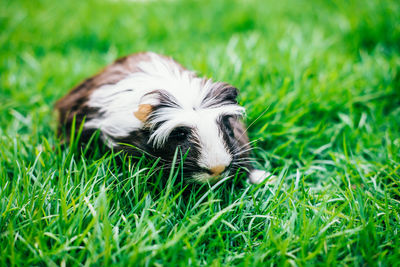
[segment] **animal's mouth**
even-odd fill
[[[193,180],[200,183],[210,183],[212,184],[217,182],[223,178],[223,177],[227,177],[226,176],[225,172],[217,175],[212,175],[207,172],[203,172],[199,173],[192,175]]]
[[[183,167],[187,172],[188,170],[187,175],[191,177],[192,180],[201,183],[215,183],[228,176],[234,174],[235,171],[234,166],[235,165],[233,161],[230,164],[223,168],[223,171],[219,172],[217,170],[217,174],[215,171],[213,172],[212,168],[207,168],[199,166],[196,167],[198,168],[191,168],[193,169]]]
[[[202,176],[205,178],[201,179],[201,182],[206,182],[215,183],[228,176],[232,174],[232,169],[228,166],[224,171],[218,174],[213,174],[208,171],[202,173],[197,177]]]

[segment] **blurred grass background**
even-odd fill
[[[243,1],[19,1],[1,0],[0,8],[0,265],[123,265],[260,265],[373,265],[392,266],[400,263],[400,191],[400,1],[330,1]],[[116,154],[85,158],[72,148],[62,151],[55,135],[56,117],[53,111],[53,103],[75,85],[119,57],[136,52],[149,50],[168,55],[202,75],[233,84],[241,90],[240,101],[247,109],[249,124],[262,114],[249,130],[250,139],[257,140],[255,154],[261,168],[274,172],[279,178],[275,185],[235,186],[231,183],[208,187],[185,186],[174,173],[167,182],[154,173],[155,166],[142,162],[115,165]]]

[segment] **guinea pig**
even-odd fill
[[[171,58],[151,52],[143,52],[120,58],[96,75],[85,80],[73,89],[56,103],[55,107],[59,114],[59,132],[68,142],[75,122],[76,132],[82,123],[81,140],[87,141],[97,130],[100,134],[100,139],[106,146],[115,150],[124,150],[133,154],[146,154],[161,158],[162,161],[171,163],[178,147],[181,155],[185,155],[183,162],[183,171],[188,180],[202,183],[216,181],[222,177],[235,174],[238,170],[246,172],[251,183],[259,183],[269,176],[269,173],[254,168],[250,157],[251,149],[245,127],[241,119],[246,111],[237,103],[238,89],[226,83],[215,82],[210,79],[199,77],[193,72],[186,69]]]

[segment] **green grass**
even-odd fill
[[[0,265],[99,265],[194,266],[341,265],[400,266],[400,1],[362,1],[301,1],[291,0],[269,1],[122,1],[30,1],[2,0],[0,6]],[[53,109],[54,102],[80,81],[120,56],[150,50],[172,56],[184,65],[214,79],[230,82],[241,89],[240,101],[247,109],[247,124],[267,110],[249,129],[251,140],[257,140],[255,154],[261,168],[274,172],[279,177],[273,185],[249,185],[244,182],[199,186],[188,186],[182,182],[178,170],[162,178],[156,163],[146,161],[132,162],[125,155],[81,153],[73,146],[62,151],[55,133],[56,119]]]

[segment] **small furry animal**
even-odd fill
[[[59,133],[69,140],[74,119],[78,129],[80,124],[83,123],[82,141],[88,141],[94,132],[99,131],[101,140],[110,148],[117,150],[125,150],[135,155],[147,154],[159,157],[165,162],[171,163],[177,147],[185,157],[182,170],[189,181],[204,182],[214,182],[225,175],[235,174],[238,169],[247,173],[251,183],[259,183],[269,176],[265,171],[254,169],[249,158],[251,150],[245,127],[241,120],[245,109],[237,104],[238,89],[226,83],[218,82],[196,76],[194,72],[187,70],[171,58],[151,52],[144,52],[127,56],[117,60],[96,75],[83,81],[57,102],[55,106],[59,113]]]

